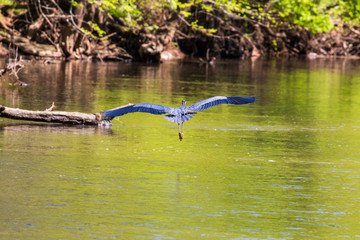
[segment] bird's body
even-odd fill
[[[196,112],[201,111],[220,104],[234,104],[238,105],[252,103],[256,101],[256,97],[236,97],[228,96],[230,97],[222,96],[218,96],[210,98],[201,101],[189,106],[185,106],[185,102],[183,99],[182,106],[174,108],[156,104],[147,103],[143,103],[121,107],[109,110],[102,112],[103,117],[108,118],[112,118],[133,112],[144,112],[153,114],[158,115],[164,115],[165,119],[171,122],[178,123],[179,125],[179,138],[180,136],[180,125],[189,120],[195,116]]]

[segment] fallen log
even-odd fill
[[[0,117],[8,118],[12,119],[33,121],[42,122],[54,123],[73,124],[94,125],[98,125],[102,123],[101,114],[92,114],[76,112],[56,111],[34,111],[26,110],[15,108],[11,108],[0,105]]]
[[[44,111],[34,111],[7,107],[0,105],[0,117],[12,119],[31,121],[53,123],[71,124],[84,125],[111,125],[111,118],[104,118],[101,113],[82,113],[78,112],[56,111],[51,110],[55,107],[53,106],[48,109]],[[124,106],[119,107],[119,108],[128,106],[133,104],[129,104]]]

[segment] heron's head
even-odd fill
[[[185,106],[186,102],[185,100],[182,100],[182,106]]]

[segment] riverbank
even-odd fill
[[[209,1],[196,5],[192,5],[186,8],[186,14],[179,12],[179,4],[176,11],[170,6],[157,7],[143,6],[142,18],[138,17],[136,22],[132,22],[125,17],[120,17],[103,9],[101,5],[82,0],[75,3],[63,1],[20,1],[15,5],[0,5],[0,25],[3,29],[0,33],[0,55],[13,57],[14,50],[18,49],[19,54],[33,56],[37,58],[76,59],[92,60],[141,61],[157,62],[189,56],[198,58],[202,61],[211,61],[221,58],[236,58],[240,59],[264,57],[283,57],[303,55],[310,58],[325,57],[359,57],[360,31],[355,25],[343,24],[327,32],[314,33],[314,30],[288,23],[274,24],[270,22],[281,18],[265,17],[258,13],[253,16],[236,14],[228,10],[227,6],[217,5],[215,1]]]

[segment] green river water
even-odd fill
[[[0,239],[343,239],[360,238],[360,61],[355,60],[291,60],[219,61],[212,66],[189,62],[170,62],[161,64],[61,62],[49,65],[38,62],[28,62],[18,75],[30,86],[13,86],[5,79],[0,79],[0,105],[33,110],[45,110],[55,101],[56,110],[87,112],[97,112],[130,103],[148,102],[175,107],[185,98],[189,105],[212,96],[258,96],[257,103],[238,106],[230,105],[217,106],[199,113],[184,125],[184,139],[180,142],[177,135],[177,125],[167,121],[161,116],[142,113],[134,113],[115,118],[112,128],[71,126],[26,122],[0,118]]]

